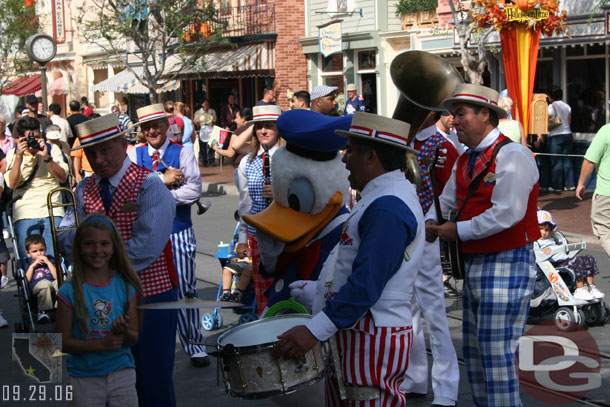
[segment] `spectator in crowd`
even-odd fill
[[[506,96],[499,96],[498,102],[498,106],[503,109],[507,113],[507,117],[500,119],[499,122],[498,127],[502,133],[514,142],[525,145],[527,145],[526,135],[521,122],[514,120],[508,118],[508,114],[511,112],[513,101],[510,97]]]
[[[237,179],[237,169],[241,160],[249,153],[253,132],[253,124],[248,122],[252,119],[252,109],[248,108],[243,108],[237,113],[236,118],[237,128],[225,141],[221,149],[215,143],[211,148],[222,157],[226,157],[233,158],[235,185],[239,188],[239,183]]]
[[[22,111],[24,110],[24,106],[20,104],[18,105],[17,105],[14,112],[16,118],[12,120],[10,124],[6,125],[12,138],[13,131],[16,123],[22,116]]]
[[[0,148],[5,156],[8,152],[8,151],[14,147],[13,139],[10,134],[6,131],[7,127],[6,119],[4,115],[0,114]]]
[[[236,115],[240,108],[235,102],[235,95],[231,94],[227,97],[227,104],[221,107],[219,120],[220,122],[220,126],[227,130],[234,131],[237,127],[235,120]]]
[[[52,241],[51,231],[47,203],[47,196],[50,191],[66,181],[69,169],[68,165],[64,161],[61,149],[55,145],[45,142],[37,120],[29,116],[21,119],[16,126],[19,137],[15,140],[17,145],[16,149],[10,150],[7,156],[7,171],[4,176],[7,185],[14,190],[14,196],[22,196],[13,205],[13,219],[18,251],[20,258],[25,255],[24,241],[26,236],[35,233],[41,234],[46,241]],[[63,207],[55,208],[55,224],[59,224],[64,212]],[[57,193],[54,197],[54,203],[59,205],[61,198]],[[53,247],[48,250],[49,255],[54,256]]]
[[[184,122],[181,117],[178,117],[175,112],[175,102],[170,100],[165,102],[164,107],[165,111],[169,116],[168,118],[169,126],[167,135],[171,141],[178,144],[182,144],[182,139],[184,134],[185,128]]]
[[[606,254],[610,257],[610,142],[610,124],[607,124],[598,131],[587,150],[583,161],[575,193],[577,198],[581,200],[584,199],[587,181],[595,169],[597,171],[596,180],[596,187],[592,198],[590,219],[594,235],[598,238]]]
[[[61,112],[61,106],[56,103],[52,103],[49,107],[49,117],[52,123],[59,126],[61,135],[60,140],[67,143],[73,138],[72,130],[71,129],[70,124],[67,120],[60,116]]]
[[[194,122],[199,128],[199,160],[202,166],[215,165],[214,152],[208,149],[208,142],[213,131],[213,128],[217,120],[216,111],[210,107],[210,101],[205,97],[202,102],[202,107],[195,113]]]
[[[181,102],[175,102],[175,113],[178,118],[182,119],[184,126],[184,133],[182,137],[182,145],[193,151],[194,135],[195,134],[192,120],[186,116],[186,105]]]
[[[551,184],[550,191],[575,190],[573,166],[571,157],[564,156],[572,153],[573,138],[570,127],[571,123],[571,106],[562,101],[563,93],[562,89],[558,86],[554,86],[551,90],[549,97],[550,102],[548,108],[548,113],[549,117],[558,116],[561,118],[561,125],[553,129],[549,130],[548,141],[550,157],[551,167]]]
[[[74,143],[72,147],[73,147],[70,153],[73,161],[73,170],[75,183],[77,184],[81,182],[83,178],[95,174],[82,148],[80,148],[80,140],[77,138]]]
[[[44,109],[44,103],[41,101],[39,101],[37,105],[37,114],[40,115],[46,115],[46,113]]]
[[[67,120],[70,125],[72,137],[68,141],[71,147],[73,146],[76,136],[76,132],[75,127],[79,124],[88,120],[88,118],[80,112],[81,104],[76,100],[72,100],[69,105],[70,110],[71,114],[67,118]]]
[[[338,87],[322,85],[314,88],[311,93],[311,110],[328,116],[338,116],[336,96],[337,98],[338,91]]]
[[[348,99],[347,97],[344,113],[344,115],[352,115],[356,112],[365,112],[366,110],[365,102],[363,97],[357,94],[357,88],[355,84],[351,83],[347,85],[347,89]]]
[[[39,127],[41,132],[45,132],[44,131],[48,125],[52,124],[51,120],[45,115],[37,113],[38,99],[32,94],[26,96],[26,109],[28,110],[26,116],[34,118],[39,122]],[[12,129],[12,138],[16,139],[18,138],[16,126]]]
[[[124,130],[129,129],[133,127],[133,123],[128,113],[128,105],[125,100],[122,100],[120,104],[119,105],[118,117],[121,125]]]
[[[90,105],[88,101],[87,97],[83,96],[82,98],[81,96],[81,106],[82,114],[88,118],[89,119],[91,118],[94,112],[93,108]]]
[[[275,99],[274,90],[270,88],[264,88],[263,98],[256,103],[256,106],[267,105],[274,105],[275,103]]]
[[[311,104],[309,91],[308,92],[304,90],[300,90],[302,91],[295,92],[293,95],[291,100],[292,104],[292,109],[310,109],[310,104]]]

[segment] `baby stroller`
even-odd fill
[[[240,315],[239,325],[259,319],[256,310],[256,299],[252,280],[246,290],[241,301],[245,305],[236,308],[232,308],[233,312]],[[203,327],[206,331],[210,331],[221,328],[223,323],[222,317],[219,312],[220,307],[216,307],[212,313],[203,313],[201,322]],[[214,257],[218,258],[221,265],[221,269],[225,267],[233,258],[237,257],[235,250],[238,241],[239,223],[238,223],[235,230],[234,235],[229,245],[228,253],[216,253]],[[222,295],[223,287],[222,282],[218,288],[217,297],[218,301]]]
[[[569,259],[573,258],[582,250],[586,248],[586,242],[569,244],[564,235],[555,230],[553,236],[560,244],[552,248],[548,254],[544,253],[536,241],[534,245],[537,268],[537,275],[535,288],[530,304],[529,323],[535,323],[545,319],[554,318],[558,329],[564,331],[574,327],[573,323],[582,326],[589,326],[606,323],[607,311],[606,306],[601,299],[597,299],[585,301],[574,298],[573,294],[576,281],[574,272],[567,267],[555,267],[550,260],[557,253],[566,252]]]
[[[18,300],[20,309],[21,318],[21,322],[15,323],[15,332],[39,332],[39,325],[37,320],[38,310],[37,298],[31,291],[26,277],[26,273],[29,259],[26,257],[20,258],[17,247],[17,241],[13,226],[12,211],[14,202],[22,197],[18,196],[10,200],[6,207],[7,223],[7,227],[11,241],[13,253],[12,266],[12,275],[16,283]],[[57,265],[58,284],[67,279],[69,274],[69,268],[61,255],[57,254],[58,252],[55,235],[57,231],[51,215],[51,227],[53,234],[53,243],[57,258],[57,260],[49,256],[50,261]],[[57,205],[57,204],[50,204],[52,195],[56,193],[64,193],[66,189],[72,195],[72,191],[62,187],[52,190],[48,196],[49,210],[50,214]],[[58,204],[63,206],[74,206],[75,199],[70,204]],[[46,242],[48,246],[52,242]]]

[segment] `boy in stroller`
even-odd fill
[[[596,259],[590,255],[581,255],[570,258],[569,254],[563,252],[559,252],[552,256],[551,263],[555,266],[563,266],[569,268],[574,272],[576,289],[574,291],[573,296],[575,299],[587,301],[604,298],[605,294],[600,291],[594,284],[594,275],[599,273]],[[553,248],[561,245],[561,242],[557,241],[553,233],[558,225],[553,221],[552,216],[548,211],[538,210],[538,221],[542,238],[537,241],[539,247],[545,254],[549,254]]]
[[[58,289],[56,268],[46,255],[46,243],[42,235],[38,234],[31,234],[25,240],[26,255],[29,257],[27,270],[25,274],[26,279],[32,293],[37,297],[38,312],[37,323],[43,323],[49,322],[48,312],[53,311],[56,307],[55,295]]]

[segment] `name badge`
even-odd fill
[[[122,208],[122,211],[125,213],[131,213],[137,211],[137,206],[135,203],[131,202],[125,202]]]

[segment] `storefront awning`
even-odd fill
[[[202,77],[215,78],[233,78],[259,76],[263,77],[268,75],[275,69],[274,50],[274,42],[267,42],[265,43],[251,44],[238,47],[224,47],[211,50],[204,56],[202,64],[192,66],[182,67],[179,58],[175,56],[168,58],[168,65],[171,71],[177,73],[178,77],[184,78],[189,77],[194,75]]]
[[[92,92],[116,92],[132,94],[149,94],[149,89],[141,84],[134,73],[126,69],[114,76],[92,86]],[[178,89],[180,86],[180,82],[173,79],[156,92],[159,93],[163,93]],[[142,67],[135,67],[134,70],[137,75],[141,76],[143,71]]]
[[[41,89],[41,74],[31,76],[19,78],[7,85],[2,89],[2,94],[7,95],[24,96],[29,94],[33,94]]]

